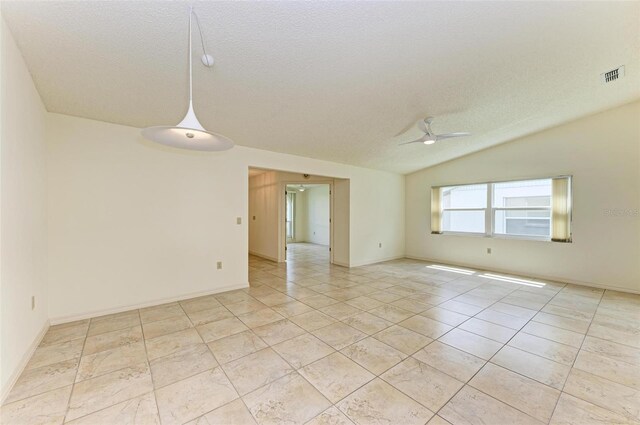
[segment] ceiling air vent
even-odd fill
[[[603,83],[609,83],[624,77],[624,66],[621,66],[617,68],[601,74],[601,79]]]

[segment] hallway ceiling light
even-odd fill
[[[189,50],[188,54],[189,62],[189,103],[188,110],[182,121],[175,126],[158,126],[148,127],[142,130],[142,135],[146,138],[150,140],[161,144],[184,149],[204,151],[220,151],[227,150],[233,147],[234,143],[228,138],[222,135],[211,132],[207,130],[201,125],[196,116],[193,107],[192,96],[193,92],[192,85],[193,74],[192,69],[192,19],[195,15],[204,54],[202,57],[203,64],[209,67],[213,65],[213,58],[206,53],[199,21],[197,16],[191,7],[189,13]]]
[[[298,190],[301,192],[304,192],[305,191],[305,187],[302,185],[301,184]]]

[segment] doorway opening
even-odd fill
[[[248,250],[250,255],[280,263],[297,258],[312,258],[316,264],[333,264],[349,267],[350,187],[349,179],[303,174],[250,167],[248,182]]]
[[[320,262],[331,262],[331,238],[332,234],[331,217],[331,183],[323,183],[308,184],[300,183],[291,183],[286,185],[285,198],[285,235],[286,247],[285,252],[286,260],[307,259],[311,257]]]

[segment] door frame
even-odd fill
[[[280,182],[279,192],[278,213],[278,248],[278,262],[286,262],[286,247],[287,243],[286,236],[286,189],[287,185],[324,184],[329,185],[329,260],[330,264],[334,264],[334,188],[334,179],[314,179],[313,181],[295,180],[289,181],[289,180]]]

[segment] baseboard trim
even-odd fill
[[[266,255],[253,251],[249,250],[249,254],[252,255],[269,260],[277,263],[278,261],[279,263],[278,258]]]
[[[395,256],[387,257],[381,259],[369,260],[351,263],[349,267],[358,267],[375,264],[405,258],[405,255],[399,255]]]
[[[249,283],[229,285],[220,287],[213,290],[202,291],[179,295],[178,296],[163,298],[141,303],[133,304],[107,309],[97,310],[71,315],[54,317],[50,319],[50,323],[54,325],[76,321],[111,314],[142,308],[150,307],[167,303],[203,296],[225,292],[238,289],[249,288]]]
[[[461,267],[465,267],[477,270],[487,271],[517,275],[524,277],[528,277],[552,281],[560,283],[568,283],[583,286],[591,287],[600,289],[611,290],[628,293],[640,294],[640,290],[636,290],[610,285],[591,282],[587,282],[571,279],[556,276],[534,273],[525,273],[521,271],[497,268],[491,268],[491,269],[480,267],[476,265],[460,262],[456,262],[446,261],[410,255],[405,255],[405,258],[410,259],[441,264]]]
[[[338,266],[345,267],[349,268],[351,266],[347,263],[344,263],[339,261],[335,261],[335,260],[331,263]]]
[[[5,388],[2,389],[2,393],[0,395],[0,405],[2,405],[13,388],[15,384],[23,372],[38,346],[39,346],[50,326],[50,322],[48,319],[43,325],[37,336],[34,339],[27,350],[23,355],[18,367],[14,370]]]

